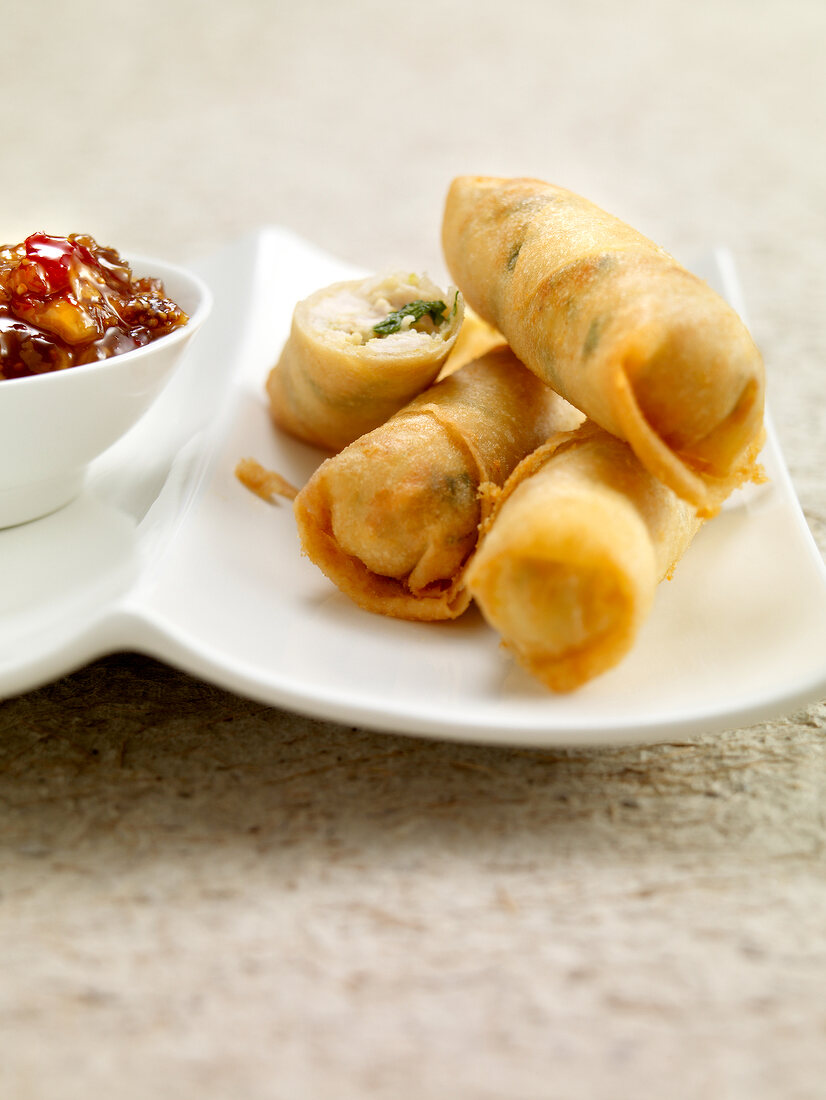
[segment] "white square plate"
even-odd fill
[[[518,745],[586,744],[647,741],[735,727],[768,719],[826,695],[826,571],[800,511],[771,426],[763,459],[770,481],[736,495],[715,520],[701,530],[670,582],[661,584],[653,611],[630,654],[620,666],[571,695],[553,696],[513,663],[475,609],[451,624],[413,624],[371,615],[350,604],[300,553],[290,504],[267,504],[243,488],[233,475],[237,459],[251,455],[300,486],[324,456],[271,428],[263,385],[286,337],[294,304],[316,288],[359,273],[283,230],[268,227],[194,266],[212,287],[215,308],[166,392],[133,431],[93,465],[84,494],[63,510],[34,523],[0,532],[0,696],[26,691],[108,652],[137,649],[245,696],[336,722],[427,736]],[[742,311],[731,258],[722,250],[694,268]]]

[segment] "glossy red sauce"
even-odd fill
[[[0,380],[13,379],[67,368],[104,359],[144,345],[187,323],[187,314],[166,296],[162,281],[156,278],[133,278],[129,264],[114,249],[99,246],[91,236],[76,234],[63,237],[34,233],[19,245],[0,246]]]

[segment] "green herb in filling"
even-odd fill
[[[583,346],[582,357],[587,358],[594,352],[600,339],[602,326],[602,318],[598,317],[591,321]]]
[[[374,325],[372,330],[375,335],[381,337],[400,331],[404,320],[408,316],[413,318],[413,324],[429,314],[436,325],[445,321],[446,304],[440,300],[429,301],[415,300],[392,312],[383,320]]]
[[[506,270],[511,273],[515,268],[518,257],[522,248],[523,242],[519,241],[512,249],[506,261]]]
[[[476,499],[477,485],[469,473],[464,471],[458,474],[447,474],[437,487],[438,491],[444,492],[445,496],[454,503],[465,504]]]

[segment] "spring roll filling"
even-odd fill
[[[458,292],[454,287],[444,292],[425,276],[395,273],[366,281],[359,285],[343,285],[334,292],[316,299],[309,314],[309,323],[318,335],[334,345],[349,346],[381,343],[383,352],[390,353],[428,346],[434,337],[441,338],[448,329],[458,307]]]

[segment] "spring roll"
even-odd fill
[[[652,606],[658,582],[673,571],[702,522],[695,509],[647,471],[627,444],[588,421],[574,432],[554,438],[523,461],[510,477],[485,521],[476,553],[467,571],[466,585],[488,622],[501,634],[505,646],[524,667],[552,690],[567,693],[616,665],[627,654]]]
[[[496,330],[465,304],[463,322],[455,344],[441,370],[439,378],[443,378],[473,360],[482,356],[495,347],[506,344],[504,337]]]
[[[443,246],[449,270],[470,306],[504,335],[519,359],[597,424],[628,442],[645,467],[705,515],[714,514],[734,487],[752,476],[762,437],[765,378],[761,356],[738,315],[705,283],[637,231],[574,193],[540,181],[466,176],[455,179],[449,189],[443,221]]]
[[[303,550],[327,577],[363,609],[393,617],[424,621],[454,619],[466,609],[470,599],[464,583],[464,572],[476,546],[478,529],[491,495],[490,486],[501,486],[520,461],[554,432],[566,432],[581,421],[581,415],[522,366],[505,345],[472,362],[431,387],[385,423],[324,462],[298,494],[294,507]]]
[[[337,283],[316,292],[296,305],[288,338],[278,362],[270,372],[266,387],[274,423],[300,439],[334,452],[381,424],[434,381],[457,339],[463,321],[464,301],[455,287],[444,291],[424,275],[396,272],[371,278]]]

